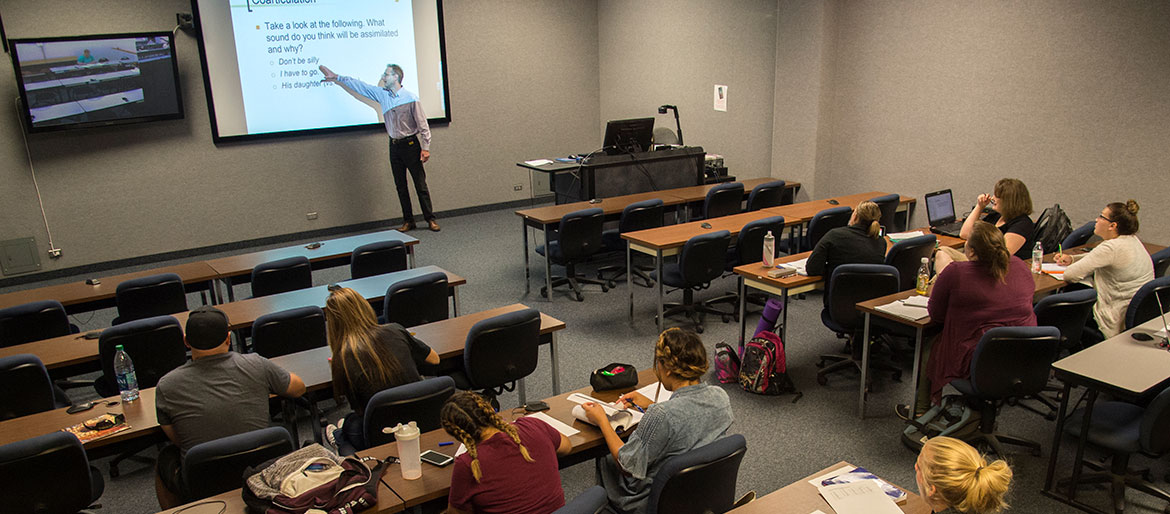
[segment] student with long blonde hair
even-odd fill
[[[468,451],[456,458],[451,478],[448,513],[494,513],[547,514],[565,505],[557,457],[569,453],[571,445],[567,438],[545,422],[534,418],[523,417],[510,424],[499,416],[485,399],[476,393],[460,391],[454,394],[442,407],[440,418],[443,429],[462,444]]]
[[[330,294],[325,306],[327,338],[332,355],[330,364],[335,397],[339,399],[343,396],[347,398],[353,411],[344,418],[339,427],[330,426],[326,430],[326,437],[332,441],[335,428],[342,428],[345,438],[358,448],[366,448],[362,419],[368,401],[375,394],[388,388],[421,380],[418,368],[424,364],[439,364],[438,354],[398,324],[379,325],[373,310],[365,298],[352,289],[334,285],[329,287]]]
[[[1005,461],[999,459],[989,463],[978,451],[963,441],[947,437],[934,437],[925,443],[915,463],[916,479],[919,493],[935,513],[950,509],[969,514],[992,514],[1004,510],[1008,506],[1004,498],[1009,488],[1013,473]]]

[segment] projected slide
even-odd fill
[[[210,102],[214,115],[217,139],[332,129],[381,123],[377,103],[355,101],[355,96],[337,84],[324,82],[317,66],[325,65],[337,73],[377,86],[387,65],[393,63],[404,68],[404,88],[417,92],[429,119],[448,120],[438,2],[399,0],[198,0],[197,8]]]

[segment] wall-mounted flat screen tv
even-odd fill
[[[21,113],[29,133],[184,118],[173,38],[171,32],[150,32],[10,40],[12,58],[22,105]]]

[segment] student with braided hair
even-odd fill
[[[975,449],[963,441],[947,437],[934,437],[925,443],[915,464],[916,478],[919,493],[935,513],[954,508],[958,512],[970,514],[991,514],[999,512],[1007,507],[1004,497],[1008,491],[1012,477],[1012,471],[1005,461],[999,460],[990,463]]]
[[[720,388],[701,382],[709,367],[707,352],[698,335],[687,330],[672,327],[661,334],[655,346],[653,369],[663,388],[673,392],[670,400],[656,403],[636,392],[623,395],[619,400],[646,410],[645,415],[627,442],[623,443],[609,423],[600,405],[591,402],[583,405],[587,415],[601,430],[610,453],[599,468],[602,485],[606,488],[610,506],[616,513],[645,511],[653,479],[660,467],[668,458],[710,443],[723,436],[733,421],[728,395]]]
[[[569,440],[548,424],[538,419],[523,417],[510,424],[499,416],[485,399],[476,393],[460,391],[454,394],[442,407],[440,417],[443,429],[467,448],[467,452],[458,456],[455,461],[450,484],[448,513],[516,513],[547,514],[565,505],[558,467],[558,456],[568,454],[571,449]]]

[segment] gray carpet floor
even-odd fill
[[[821,296],[811,292],[805,299],[789,302],[787,346],[789,372],[804,396],[794,404],[791,396],[769,397],[746,393],[734,385],[723,385],[730,397],[735,418],[732,431],[745,434],[749,449],[740,469],[738,494],[753,490],[762,496],[843,459],[865,467],[892,482],[914,490],[914,453],[903,446],[899,438],[904,424],[894,415],[893,405],[907,401],[912,393],[909,382],[911,350],[903,348],[901,361],[907,379],[895,383],[887,373],[878,373],[865,420],[857,418],[858,374],[846,372],[831,377],[826,387],[815,383],[818,354],[841,352],[843,343],[820,322]],[[631,363],[641,370],[650,367],[656,334],[654,290],[634,286],[635,320],[631,325],[627,317],[627,290],[624,282],[605,294],[595,286],[587,286],[584,302],[574,301],[559,288],[551,303],[538,295],[544,278],[542,257],[532,252],[532,292],[525,293],[519,220],[511,208],[445,219],[440,234],[420,229],[410,233],[421,240],[417,248],[417,265],[437,265],[468,278],[460,294],[464,314],[521,301],[568,324],[560,336],[561,383],[565,391],[587,386],[590,371],[611,362]],[[1000,416],[1000,428],[1006,432],[1040,441],[1045,449],[1041,458],[1019,449],[1007,457],[1015,475],[1009,499],[1013,512],[1077,512],[1040,494],[1055,423],[1019,408],[1007,407]],[[156,513],[152,463],[124,462],[120,478],[110,479],[104,459],[96,462],[107,478],[101,511],[109,514]],[[560,471],[567,499],[595,484],[593,465],[586,462]],[[718,342],[736,343],[739,325],[708,316],[702,337],[709,350]],[[526,381],[530,399],[552,396],[548,351],[542,351],[538,370]],[[72,317],[83,330],[107,328],[115,312],[107,310]],[[1131,512],[1160,512],[1164,504],[1152,497],[1130,491]],[[734,291],[736,279],[727,277],[695,295],[699,300]],[[349,279],[347,267],[314,272],[314,283],[318,285]],[[1164,488],[1167,462],[1136,457],[1135,464],[1150,467],[1157,482]],[[1107,489],[1083,489],[1079,497],[1104,509],[1109,506]],[[1072,463],[1071,451],[1064,451],[1058,469],[1066,474]],[[519,404],[514,392],[500,398],[505,409]],[[326,410],[333,421],[348,410],[343,404]],[[97,397],[91,390],[72,390],[76,399]],[[236,287],[237,298],[248,296],[247,285]],[[246,250],[187,259],[200,260],[242,252]],[[679,301],[681,291],[668,295],[668,301]],[[189,305],[199,305],[198,295],[190,295]],[[308,421],[303,422],[301,434],[307,440]],[[602,261],[584,267],[591,274]],[[68,277],[53,282],[75,281],[86,277]],[[757,318],[751,315],[748,328],[755,326]],[[174,263],[166,262],[142,267],[151,268]],[[554,275],[564,270],[554,266]]]

